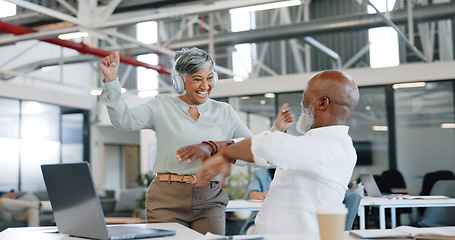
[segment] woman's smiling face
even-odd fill
[[[210,66],[201,69],[193,74],[187,74],[185,78],[185,87],[186,93],[182,96],[184,101],[190,105],[198,105],[202,104],[206,102],[214,86],[215,82],[214,76],[212,68]]]

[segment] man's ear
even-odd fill
[[[324,96],[324,97],[319,98],[317,102],[318,103],[317,106],[319,110],[323,111],[327,109],[330,102],[330,99],[328,97]]]

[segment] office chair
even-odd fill
[[[423,180],[422,185],[422,189],[420,195],[425,196],[431,195],[430,194],[435,183],[441,180],[454,180],[455,176],[453,172],[448,170],[438,170],[440,171],[429,172],[425,174]],[[420,216],[423,216],[426,208],[418,208],[418,213],[419,211]]]
[[[346,192],[345,195],[343,202],[348,210],[348,212],[346,216],[346,225],[345,229],[346,231],[350,231],[352,229],[353,223],[358,212],[358,209],[360,205],[361,198],[360,194],[353,192]]]
[[[388,169],[390,170],[385,170],[381,175],[381,176],[387,183],[389,187],[390,185],[390,191],[392,192],[392,188],[399,188],[406,189],[406,184],[404,178],[401,173],[400,171],[393,169]],[[411,214],[412,212],[412,208],[399,208],[397,209],[396,210],[396,222],[398,226],[401,225],[401,214]],[[400,194],[409,194],[405,191],[401,192],[394,192],[392,193]]]
[[[426,227],[454,226],[455,226],[455,207],[430,207],[426,209],[426,210],[422,219],[417,224],[417,226]],[[455,195],[455,180],[440,180],[435,183],[431,191],[430,195],[441,195],[453,198]]]
[[[381,176],[388,184],[391,188],[401,188],[405,189],[406,188],[406,184],[402,175],[400,171],[392,169],[391,169],[383,171],[381,175]],[[402,193],[405,194],[405,192]]]
[[[448,170],[438,170],[440,171],[430,172],[425,174],[423,179],[422,188],[420,195],[424,196],[428,196],[432,190],[433,185],[438,181],[441,180],[450,180],[455,179],[455,176],[453,172]]]

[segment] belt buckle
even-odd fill
[[[191,176],[195,179],[191,182],[187,182],[187,183],[194,184],[195,183],[197,179],[195,174],[191,175],[188,176]]]

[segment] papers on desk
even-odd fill
[[[419,228],[408,226],[399,226],[398,228],[392,229],[381,230],[377,229],[363,230],[351,230],[351,234],[358,237],[363,238],[375,239],[396,238],[404,238],[427,239],[455,239],[455,227],[437,227]],[[441,236],[443,238],[437,238]]]

